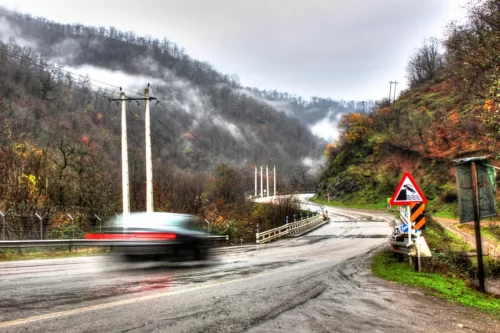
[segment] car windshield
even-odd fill
[[[134,227],[150,228],[159,227],[179,227],[186,228],[188,224],[196,219],[187,215],[168,213],[133,213],[128,216],[120,214],[110,219],[105,223],[105,227],[109,228]]]

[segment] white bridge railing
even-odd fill
[[[265,243],[278,238],[284,237],[284,236],[297,234],[301,232],[315,227],[321,224],[326,222],[322,214],[314,216],[297,222],[289,223],[284,225],[273,229],[258,233],[256,233],[256,243],[259,244]]]

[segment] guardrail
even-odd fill
[[[265,243],[278,238],[299,233],[305,230],[310,229],[324,222],[323,215],[317,215],[310,218],[302,220],[297,222],[289,223],[279,227],[262,232],[256,234],[256,243],[259,244]]]
[[[24,240],[4,241],[0,241],[0,249],[4,248],[4,249],[8,248],[20,250],[24,248],[49,247],[68,247],[70,251],[77,246],[88,247],[134,246],[147,246],[164,244],[164,241],[152,240],[148,240],[140,241],[136,240],[130,241],[104,240],[70,239],[64,240]],[[224,236],[208,236],[206,237],[213,241],[227,241],[230,237],[226,235]]]
[[[408,215],[406,206],[399,206],[400,216],[400,218],[404,223],[408,224]]]

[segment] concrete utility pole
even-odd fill
[[[391,81],[388,83],[390,83],[390,87],[389,98],[389,104],[391,101],[392,88],[392,84],[395,82]]]
[[[154,207],[153,184],[152,161],[152,156],[150,122],[150,112],[149,87],[149,83],[147,88],[144,90],[145,108],[145,133],[146,155],[146,187],[147,185],[146,193],[146,197],[147,201],[146,210],[148,212],[154,212]]]
[[[254,196],[256,197],[258,193],[258,177],[257,179],[258,175],[257,166],[255,166],[255,191]]]
[[[263,166],[261,166],[260,171],[260,177],[261,175],[260,184],[260,195],[262,199],[263,197]]]
[[[273,193],[275,197],[276,195],[276,168],[274,165],[273,170],[274,168],[273,173],[274,188],[274,192]]]
[[[396,96],[396,87],[398,83],[397,81],[394,81],[394,86],[395,86],[394,90],[394,94],[393,103],[395,102]]]
[[[266,196],[269,197],[269,174],[268,167],[266,164]]]
[[[127,214],[130,213],[129,183],[128,155],[127,131],[126,122],[126,110],[125,93],[121,92],[120,96],[121,102],[121,117],[122,139],[122,182],[123,204],[123,214]]]
[[[148,187],[147,196],[148,200],[147,205],[147,211],[151,206],[151,211],[153,210],[152,197],[152,172],[151,145],[149,129],[150,124],[149,105],[149,101],[157,99],[152,97],[140,98],[126,98],[124,92],[121,92],[120,99],[109,99],[109,101],[120,101],[121,105],[121,116],[122,138],[122,180],[123,202],[123,214],[130,214],[129,178],[128,159],[127,128],[126,125],[126,101],[146,101],[146,172],[146,176],[148,185],[151,184],[151,189],[149,193],[149,187]],[[149,95],[148,89],[145,89],[145,95]],[[151,204],[149,204],[149,194],[151,195]],[[148,177],[148,170],[151,171],[150,175]],[[151,162],[151,165],[147,164]]]

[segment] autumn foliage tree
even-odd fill
[[[351,114],[343,115],[338,125],[340,130],[342,140],[349,144],[355,144],[361,142],[365,139],[367,135],[373,128],[374,121],[373,120],[372,115],[369,114],[353,113]]]

